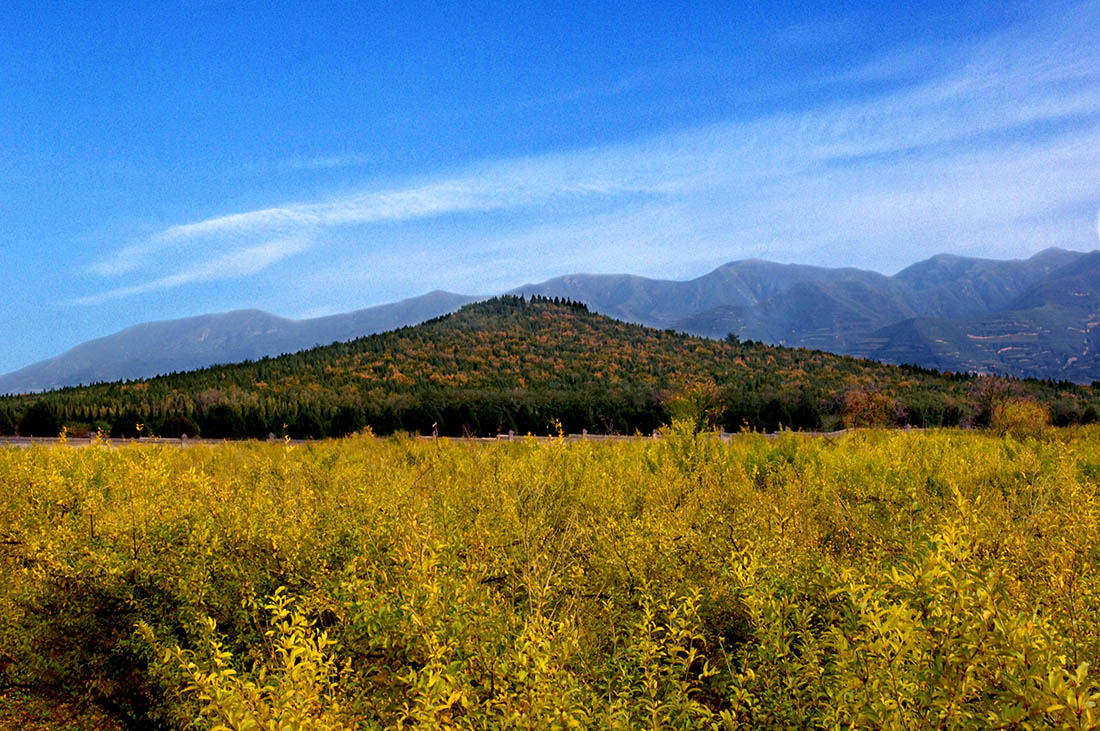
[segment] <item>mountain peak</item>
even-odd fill
[[[1046,266],[1050,270],[1070,264],[1086,255],[1084,252],[1069,250],[1057,247],[1048,247],[1031,256],[1027,261]]]
[[[969,275],[976,269],[995,262],[991,260],[981,259],[941,253],[909,266],[896,274],[894,278],[907,284],[919,291],[942,285]]]
[[[968,335],[995,331],[1005,338],[1015,332],[1010,324],[978,323],[975,319],[1000,317],[1005,311],[1044,307],[1054,302],[1078,319],[1051,321],[1042,332],[1081,333],[1066,359],[1074,358],[1072,373],[1048,357],[1053,335],[1004,347],[1002,351],[1014,357],[1031,352],[1029,370],[1009,370],[1014,373],[1091,380],[1100,377],[1100,343],[1090,344],[1100,329],[1096,329],[1091,285],[1100,252],[1082,253],[1051,247],[1026,259],[994,260],[939,253],[890,277],[867,270],[772,262],[757,258],[732,261],[690,280],[653,279],[629,274],[571,274],[513,289],[509,294],[539,295],[584,303],[592,311],[624,321],[721,338],[732,332],[743,339],[802,346],[852,354],[873,352],[858,344],[872,333],[915,316],[946,323],[971,322],[969,333],[947,329],[943,341],[962,338],[955,350],[974,354],[964,363],[951,365],[952,370],[978,369],[986,355],[973,350]],[[422,296],[347,313],[291,321],[253,308],[137,325],[105,338],[90,341],[56,357],[0,377],[0,393],[36,391],[89,382],[149,377],[158,374],[278,355],[411,325],[438,317],[478,298],[436,289]],[[887,359],[904,357],[876,346],[873,355]]]
[[[0,377],[0,393],[26,393],[95,382],[146,378],[162,374],[273,356],[415,324],[452,311],[475,298],[436,290],[422,296],[347,313],[302,320],[287,319],[258,309],[243,309],[133,325],[113,334],[82,343],[57,356],[28,366]]]
[[[1032,255],[1029,259],[1040,259],[1055,256],[1060,256],[1072,253],[1068,250],[1058,247],[1050,246]]]

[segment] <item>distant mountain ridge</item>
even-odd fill
[[[1051,248],[1022,260],[993,260],[941,254],[915,264],[892,276],[854,268],[828,268],[751,259],[732,262],[688,281],[652,279],[634,275],[573,274],[515,288],[509,294],[536,294],[584,302],[594,311],[621,320],[715,338],[736,337],[958,372],[980,372],[1088,383],[1100,377],[1100,250],[1088,253]],[[80,345],[60,355],[0,377],[0,393],[30,392],[97,381],[131,379],[281,354],[414,324],[455,310],[478,297],[439,291],[401,301],[345,314],[295,321],[252,309],[141,325]]]
[[[922,368],[895,366],[808,349],[710,339],[633,324],[591,312],[584,304],[562,298],[502,296],[466,305],[456,312],[413,326],[252,362],[217,366],[122,384],[110,383],[0,400],[0,433],[50,437],[65,426],[75,433],[102,431],[116,437],[135,437],[144,429],[161,436],[200,435],[207,438],[263,438],[284,433],[301,439],[342,436],[370,428],[379,434],[404,432],[456,437],[554,433],[647,434],[676,418],[727,429],[832,431],[844,425],[945,426],[987,424],[992,417],[993,396],[1036,399],[1050,408],[1052,420],[1063,425],[1096,422],[1100,405],[1100,389],[1036,381],[1000,386],[972,376],[953,377]]]
[[[135,325],[112,335],[82,343],[58,356],[26,367],[0,377],[0,393],[23,393],[98,382],[134,379],[278,355],[394,329],[424,321],[455,310],[478,298],[441,291],[434,291],[421,296],[349,313],[301,320],[292,320],[257,310],[244,310]]]
[[[773,344],[807,347],[894,363],[907,363],[956,372],[978,372],[1085,382],[1100,379],[1100,291],[1100,252],[1085,253],[1050,248],[1024,260],[996,260],[939,255],[911,266],[892,276],[852,268],[838,269],[747,260],[732,262],[694,280],[678,282],[619,275],[570,275],[520,287],[512,291],[569,298],[585,302],[594,311],[624,320],[716,338],[734,335]]]
[[[893,324],[852,342],[849,353],[890,362],[914,362],[942,370],[969,370],[1027,377],[1062,379],[1080,382],[1100,380],[1100,250],[1077,257],[1023,289],[1022,293],[984,315],[954,320],[946,318],[918,318]]]

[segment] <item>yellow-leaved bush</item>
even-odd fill
[[[353,728],[341,701],[340,679],[348,669],[338,667],[331,653],[333,643],[323,631],[318,632],[303,614],[293,609],[283,587],[279,587],[264,608],[271,613],[271,628],[264,633],[265,655],[246,673],[233,668],[233,654],[223,649],[225,643],[218,639],[215,620],[207,618],[204,622],[203,646],[197,651],[162,645],[148,623],[138,623],[139,634],[162,652],[161,664],[179,691],[182,710],[198,706],[195,719],[180,713],[179,725],[194,725],[214,730],[297,729],[304,731],[342,731]]]
[[[1049,408],[1036,400],[1021,398],[1003,400],[994,406],[990,420],[990,427],[1002,434],[1008,434],[1018,439],[1029,438],[1037,438],[1043,436],[1050,425],[1051,420]]]
[[[1100,427],[1057,429],[1044,426],[1041,440],[1020,433],[868,430],[827,438],[741,434],[726,442],[689,424],[663,431],[662,438],[603,443],[528,439],[496,444],[366,437],[303,445],[248,443],[189,447],[102,444],[0,450],[0,683],[94,702],[131,727],[216,729],[463,728],[1097,728],[1100,633]]]

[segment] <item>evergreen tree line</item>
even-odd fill
[[[620,322],[590,313],[582,303],[536,295],[530,298],[506,296],[477,303],[423,324],[279,357],[140,380],[62,389],[45,394],[0,398],[0,435],[54,436],[65,426],[73,433],[101,431],[117,438],[144,435],[240,438],[343,436],[369,427],[381,435],[399,431],[450,436],[551,433],[559,427],[569,432],[648,434],[687,408],[702,428],[822,430],[872,424],[924,427],[986,424],[996,401],[1023,397],[1043,402],[1057,425],[1096,422],[1100,399],[1097,390],[1069,383],[944,374],[913,366],[896,367],[811,350],[773,347],[731,337],[719,342]]]
[[[20,412],[10,407],[0,408],[0,434],[44,437],[57,435],[64,426],[72,435],[98,431],[118,439],[140,436],[226,438],[230,439],[279,437],[308,438],[341,437],[369,428],[379,434],[405,432],[446,436],[490,436],[502,433],[553,434],[559,426],[568,433],[647,434],[669,422],[673,414],[667,394],[660,392],[597,391],[455,392],[428,390],[387,396],[377,401],[363,400],[265,404],[223,402],[204,407],[158,410],[137,404],[120,408],[65,407],[43,396]],[[963,402],[935,392],[916,392],[891,400],[874,414],[854,414],[846,398],[821,400],[804,391],[766,395],[727,388],[712,405],[713,417],[703,426],[735,432],[744,428],[768,432],[784,428],[807,431],[869,425],[932,427],[968,425],[979,426],[987,424],[990,411],[973,402]],[[1051,409],[1054,425],[1097,422],[1098,410],[1092,403],[1081,410],[1065,402],[1055,402]]]

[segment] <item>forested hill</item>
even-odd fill
[[[546,432],[556,430],[646,434],[679,413],[736,431],[743,426],[772,430],[781,425],[801,430],[867,423],[930,425],[983,422],[996,399],[1025,395],[1048,403],[1057,421],[1095,420],[1099,399],[1093,389],[1067,384],[943,375],[919,368],[896,367],[808,350],[773,347],[753,342],[717,341],[628,324],[589,312],[583,304],[506,296],[474,304],[424,324],[283,356],[136,381],[95,385],[0,400],[0,432],[48,436],[64,425],[73,431],[101,428],[128,437],[141,423],[144,434],[232,437],[282,435],[317,437],[347,434],[369,426],[378,434],[401,430],[445,435]]]

